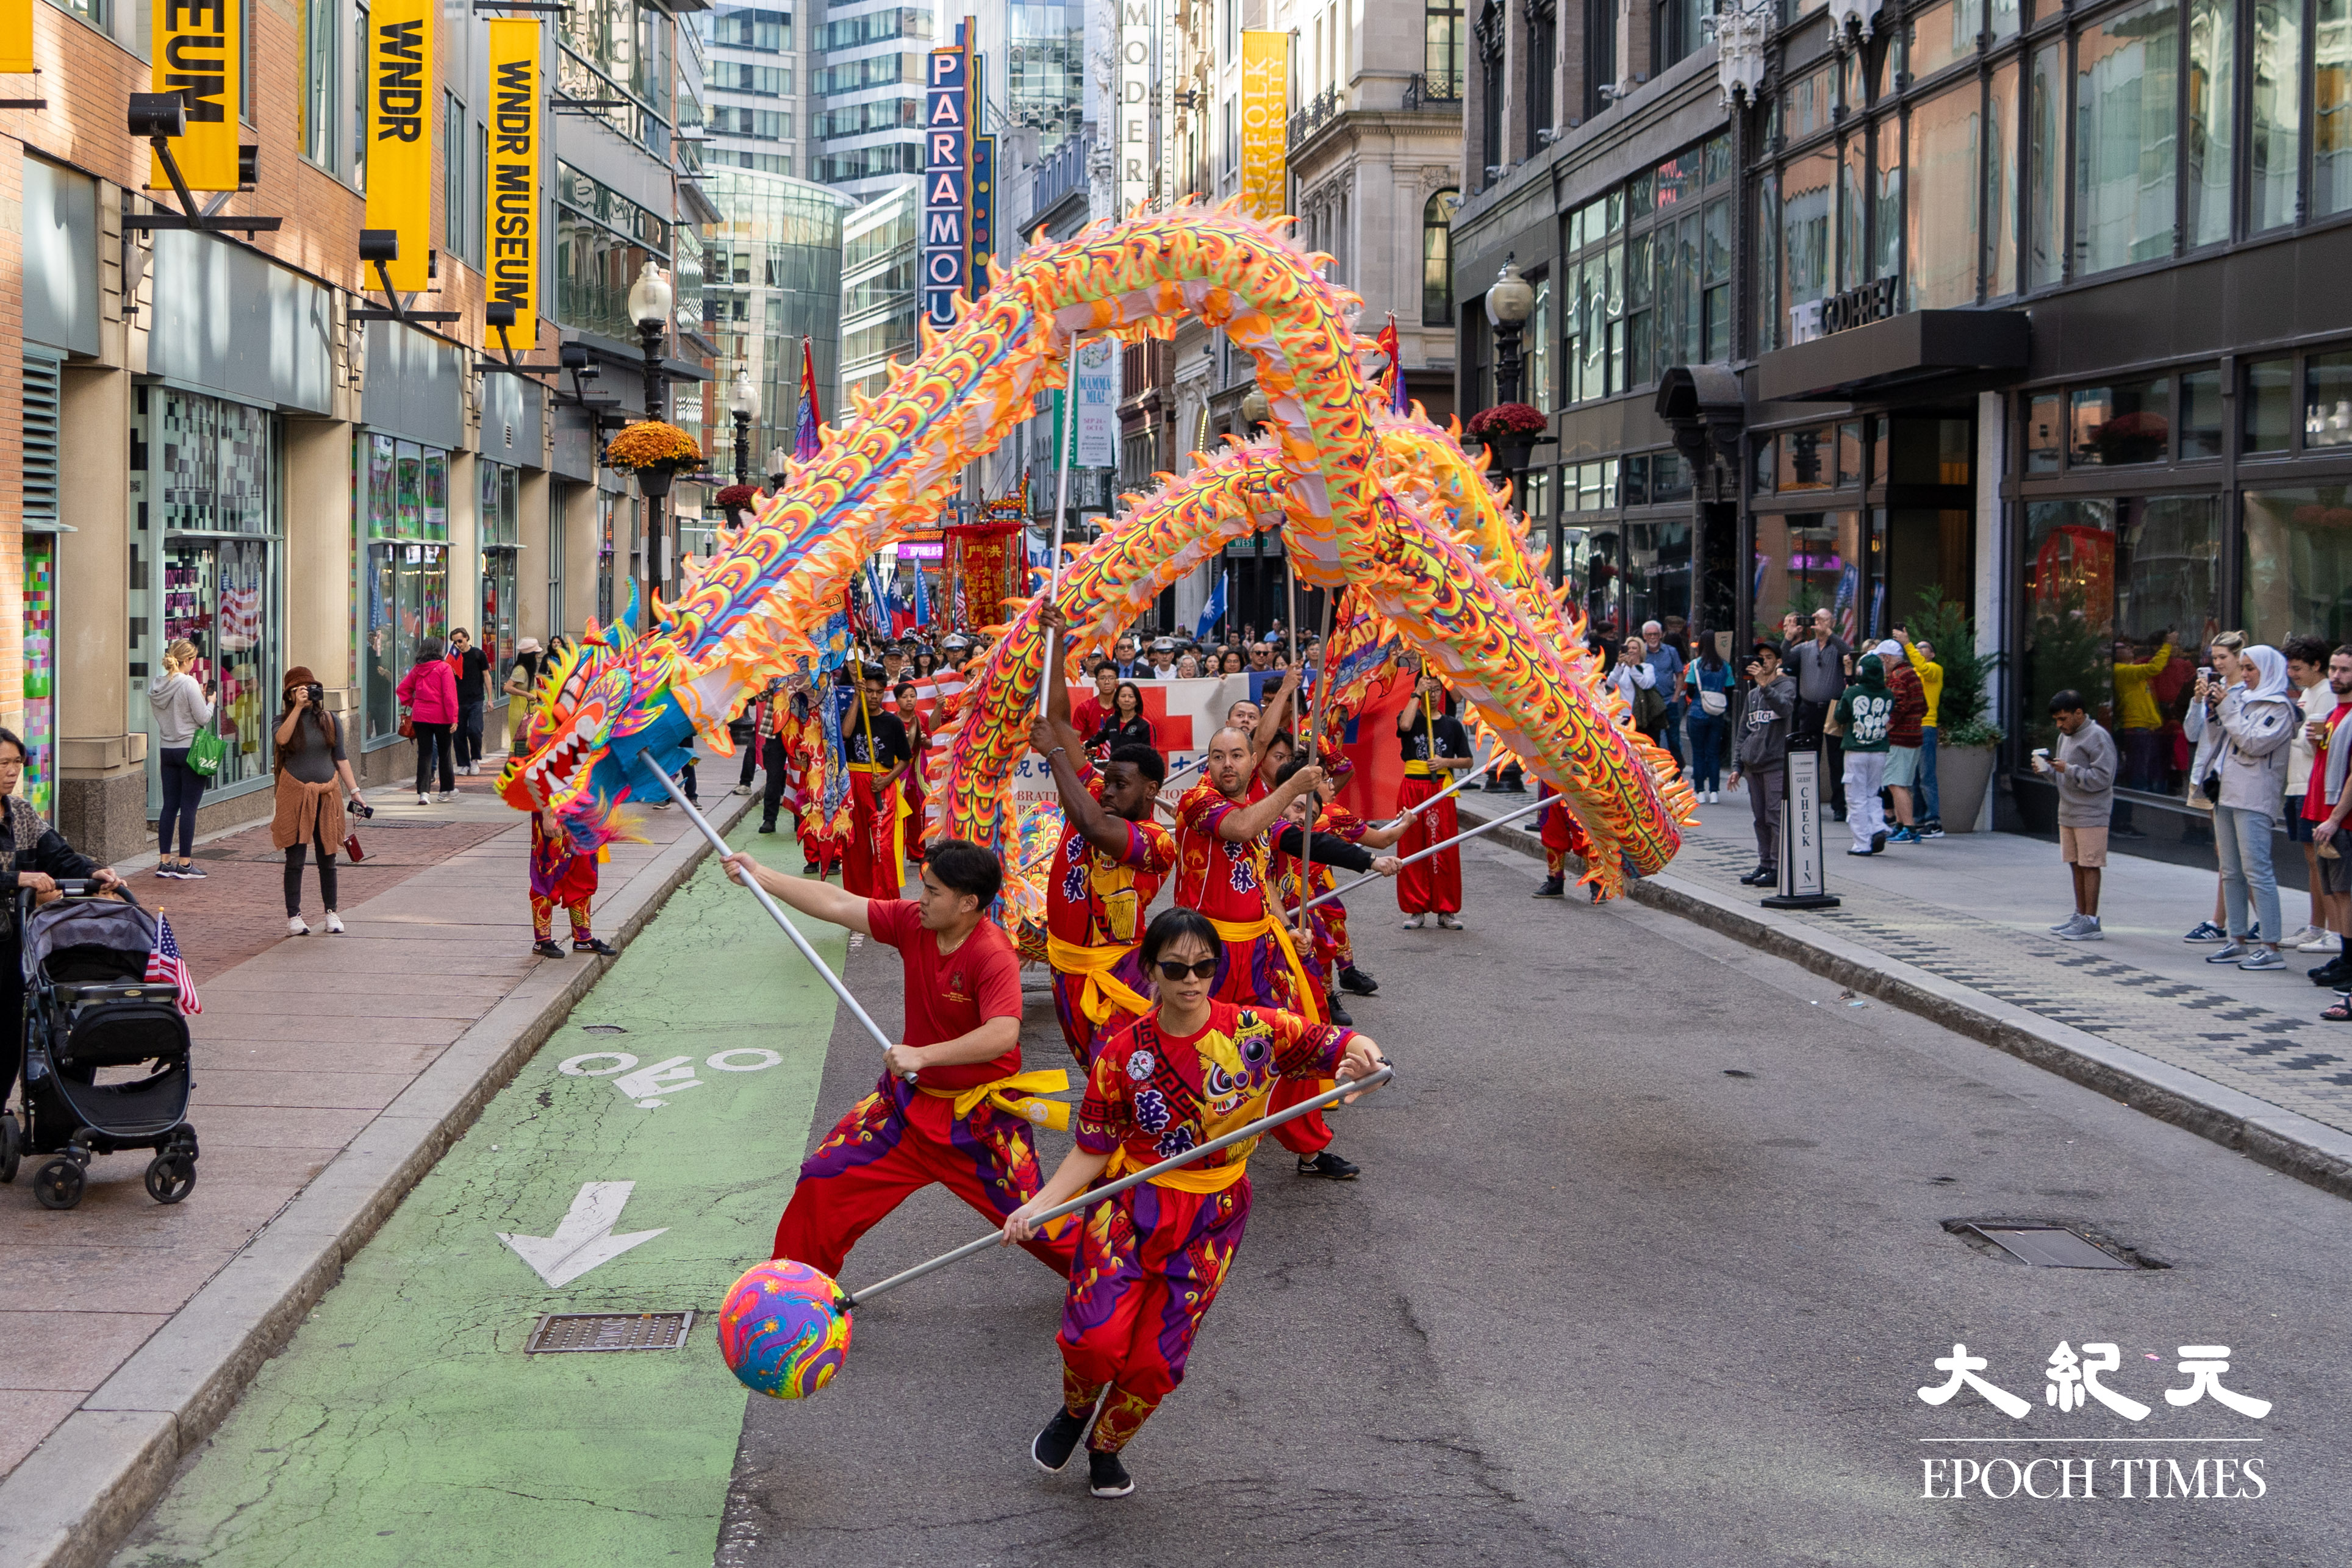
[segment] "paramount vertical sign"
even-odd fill
[[[537,286],[541,267],[541,26],[537,21],[493,20],[489,22],[489,139],[486,223],[488,301],[511,305],[517,315],[508,339],[518,351],[535,348]],[[499,347],[498,334],[488,333],[485,347]]]
[[[434,91],[436,0],[376,0],[369,14],[365,227],[394,230],[399,237],[398,256],[387,268],[392,286],[401,292],[419,292],[428,286],[431,268],[431,192],[438,104]]]
[[[179,93],[187,104],[187,133],[173,140],[173,153],[190,189],[232,193],[239,188],[238,152],[242,6],[232,0],[154,0],[152,15],[152,91]],[[159,159],[152,159],[151,187],[168,188],[171,182]]]
[[[1286,68],[1289,34],[1266,31],[1244,31],[1243,39],[1241,104],[1241,194],[1244,210],[1255,218],[1266,219],[1283,213],[1285,202],[1286,111]]]
[[[934,328],[944,330],[953,325],[955,294],[967,289],[971,255],[970,224],[971,160],[968,57],[962,46],[951,46],[932,49],[928,57],[925,101],[921,282],[925,318]]]
[[[1118,93],[1115,126],[1118,209],[1121,217],[1150,201],[1153,193],[1152,147],[1150,136],[1150,82],[1153,32],[1152,0],[1120,0],[1118,39]]]

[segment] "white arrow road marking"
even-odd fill
[[[560,1287],[628,1250],[664,1233],[667,1228],[618,1235],[612,1234],[635,1185],[632,1181],[585,1183],[551,1238],[499,1233],[497,1238],[518,1253],[551,1288]]]

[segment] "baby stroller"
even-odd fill
[[[194,1186],[199,1143],[185,1117],[192,1088],[189,1035],[173,984],[146,981],[147,962],[158,938],[155,919],[121,889],[122,898],[100,897],[96,882],[59,881],[63,897],[37,909],[28,892],[17,894],[25,982],[24,1122],[0,1115],[0,1181],[12,1181],[23,1155],[52,1155],[35,1169],[32,1181],[38,1202],[51,1209],[71,1208],[82,1199],[91,1156],[140,1147],[158,1151],[143,1173],[147,1191],[159,1204],[177,1204]],[[143,1067],[146,1074],[128,1081],[98,1082],[100,1070]]]

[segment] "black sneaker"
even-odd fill
[[[2328,987],[2352,977],[2352,966],[2340,957],[2326,964],[2307,970],[2307,975],[2316,986]]]
[[[803,866],[802,874],[805,876],[818,875],[820,872],[820,866],[816,861],[806,861]]]
[[[1351,994],[1369,997],[1377,994],[1379,988],[1375,979],[1353,965],[1341,968],[1339,978],[1342,989]]]
[[[551,939],[538,941],[531,950],[535,955],[548,958],[561,958],[566,956],[563,949]]]
[[[1328,999],[1329,1010],[1332,1023],[1339,1027],[1353,1028],[1353,1019],[1340,1003],[1337,996],[1333,995]]]
[[[1888,841],[1889,835],[1883,831],[1873,834],[1869,852],[1873,854],[1883,852]]]
[[[1298,1160],[1297,1169],[1298,1175],[1337,1180],[1353,1180],[1360,1175],[1360,1166],[1327,1149],[1311,1157],[1302,1155]]]
[[[761,822],[757,831],[761,834],[773,834],[777,831],[775,822],[772,820]]]
[[[1738,880],[1744,885],[1755,886],[1763,885],[1769,882],[1777,881],[1777,873],[1769,871],[1760,865]]]
[[[1118,1454],[1089,1449],[1089,1491],[1095,1498],[1108,1500],[1126,1497],[1134,1490],[1134,1483]]]
[[[1537,898],[1565,898],[1564,876],[1549,876],[1545,879],[1539,887],[1532,895]]]
[[[571,946],[574,953],[587,953],[604,956],[616,956],[616,950],[602,939],[592,937],[584,942],[575,940]]]
[[[1065,1469],[1087,1427],[1088,1416],[1073,1415],[1059,1409],[1033,1442],[1032,1458],[1045,1471],[1057,1473]]]

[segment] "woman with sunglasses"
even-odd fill
[[[1140,946],[1147,974],[1155,983],[1156,1005],[1105,1044],[1093,1065],[1076,1125],[1076,1145],[1039,1193],[1003,1222],[1006,1245],[1032,1240],[1034,1216],[1074,1197],[1091,1184],[1197,1147],[1262,1115],[1281,1081],[1364,1078],[1386,1061],[1370,1038],[1285,1012],[1212,999],[1223,947],[1212,924],[1195,910],[1172,907],[1151,921]],[[1058,1342],[1064,1361],[1064,1403],[1033,1443],[1033,1458],[1050,1472],[1064,1469],[1083,1436],[1087,1441],[1092,1496],[1117,1499],[1134,1490],[1119,1453],[1163,1398],[1180,1383],[1200,1320],[1219,1290],[1243,1233],[1252,1199],[1245,1166],[1253,1139],[1118,1194],[1081,1227]]]

